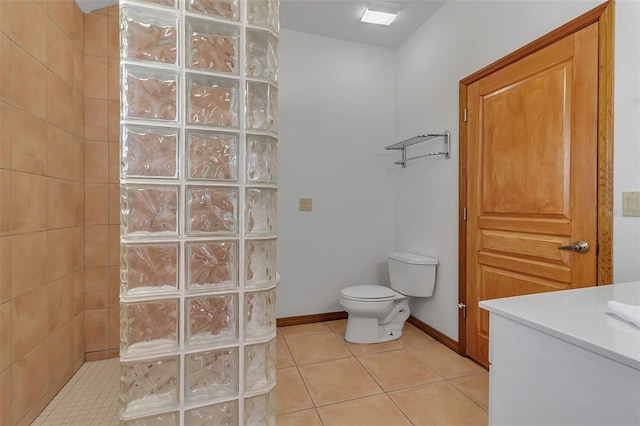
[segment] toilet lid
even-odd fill
[[[363,285],[361,286],[354,286],[345,288],[341,291],[341,295],[346,299],[357,300],[386,301],[391,300],[398,294],[396,292],[388,287],[375,285]]]

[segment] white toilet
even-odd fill
[[[410,314],[408,296],[419,297],[430,297],[433,293],[435,282],[437,259],[406,252],[390,252],[388,256],[390,283],[391,287],[375,285],[366,285],[347,287],[342,290],[340,296],[340,304],[348,314],[347,328],[345,334],[345,340],[354,343],[379,343],[399,339],[402,335],[403,326]]]

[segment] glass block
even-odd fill
[[[263,344],[245,346],[245,361],[244,365],[245,371],[245,390],[248,392],[257,392],[268,388],[275,383],[276,375],[276,339]]]
[[[277,220],[276,216],[277,206],[277,193],[276,189],[268,188],[246,188],[246,230],[248,234],[268,234],[276,231]]]
[[[217,77],[188,75],[187,89],[188,91],[188,122],[191,124],[204,124],[219,127],[238,127],[238,82],[236,81]]]
[[[187,244],[187,265],[188,269],[187,288],[194,291],[207,290],[218,290],[238,287],[238,247],[236,241],[216,241],[214,242],[192,242]]]
[[[178,408],[179,398],[178,394],[179,378],[179,356],[141,361],[121,361],[121,388],[120,399],[122,413],[126,416],[135,415],[143,415],[149,412],[158,411],[158,409],[169,411]],[[171,416],[171,413],[162,415]]]
[[[237,233],[237,227],[238,217],[237,213],[238,197],[238,192],[237,188],[229,187],[189,187],[187,191],[188,215],[188,232],[194,234],[233,234]]]
[[[244,408],[244,421],[243,425],[248,426],[276,426],[275,415],[275,390],[269,391],[269,393],[245,399]]]
[[[246,110],[247,128],[251,129],[276,132],[278,131],[277,114],[277,88],[266,83],[252,82],[247,82],[247,106]]]
[[[130,303],[121,303],[120,316],[121,321],[120,330],[120,349],[122,355],[138,352],[161,351],[174,349],[178,347],[178,300],[161,300]]]
[[[238,27],[224,24],[187,17],[186,26],[187,24],[187,45],[186,49],[187,55],[187,67],[209,71],[223,73],[238,74],[238,59],[239,31]]]
[[[246,54],[246,77],[267,79],[273,82],[278,82],[278,41],[271,33],[264,31],[249,29],[247,31]]]
[[[122,100],[121,104],[122,118],[127,119],[139,119],[178,122],[178,101],[177,92],[179,85],[177,73],[155,70],[151,70],[128,66],[124,66],[122,72]]]
[[[252,339],[266,337],[274,333],[276,329],[275,310],[275,304],[276,296],[275,289],[270,290],[245,294],[245,337]]]
[[[186,368],[185,383],[186,390],[185,395],[186,402],[191,403],[200,403],[227,396],[231,397],[237,394],[238,390],[238,348],[226,348],[200,353],[185,355]]]
[[[175,8],[178,0],[136,0],[141,2],[153,4],[161,6],[171,7]]]
[[[122,131],[122,178],[139,177],[150,178],[154,177],[177,178],[177,146],[179,138],[179,129],[162,129],[158,128],[124,125]]]
[[[277,149],[278,145],[276,139],[269,136],[247,135],[246,152],[246,177],[248,182],[276,183],[278,170],[277,161]]]
[[[168,186],[124,186],[122,190],[122,200],[123,206],[121,224],[123,235],[177,235],[177,215],[178,187]]]
[[[185,426],[209,426],[213,425],[220,426],[238,426],[238,400],[229,401],[185,411]]]
[[[123,244],[121,251],[121,294],[140,294],[157,292],[178,291],[178,263],[179,243],[163,243],[161,244]]]
[[[188,163],[188,169],[189,178],[194,179],[216,180],[227,181],[237,180],[238,139],[238,135],[216,132],[194,131],[187,131],[187,138],[189,158]]]
[[[188,344],[195,345],[228,341],[237,339],[237,295],[231,294],[225,294],[221,295],[197,297],[187,299],[187,306],[188,320],[187,341]]]
[[[245,288],[257,288],[271,286],[276,282],[276,258],[277,246],[275,238],[266,240],[245,240],[245,255],[246,259],[245,270]]]
[[[276,32],[279,32],[279,0],[248,0],[247,8],[248,6],[247,17],[248,23],[258,26],[267,27]]]
[[[166,413],[154,415],[146,417],[129,420],[125,420],[120,423],[126,426],[179,426],[179,416],[177,412],[172,412],[170,413]]]
[[[238,0],[185,0],[187,5],[187,10],[193,12],[208,15],[219,18],[237,21],[239,17]]]
[[[178,40],[178,20],[174,14],[164,14],[154,10],[145,10],[136,6],[130,7],[126,6],[120,7],[120,23],[121,27],[120,36],[121,58],[126,59],[131,59],[172,64],[177,64]]]

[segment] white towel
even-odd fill
[[[640,328],[640,306],[627,304],[622,303],[614,301],[607,301],[607,309],[612,313],[626,321],[631,322]]]

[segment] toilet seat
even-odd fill
[[[388,287],[376,285],[363,285],[359,286],[354,286],[345,288],[341,290],[341,297],[347,300],[357,301],[378,302],[387,302],[395,299],[399,294],[390,288]]]

